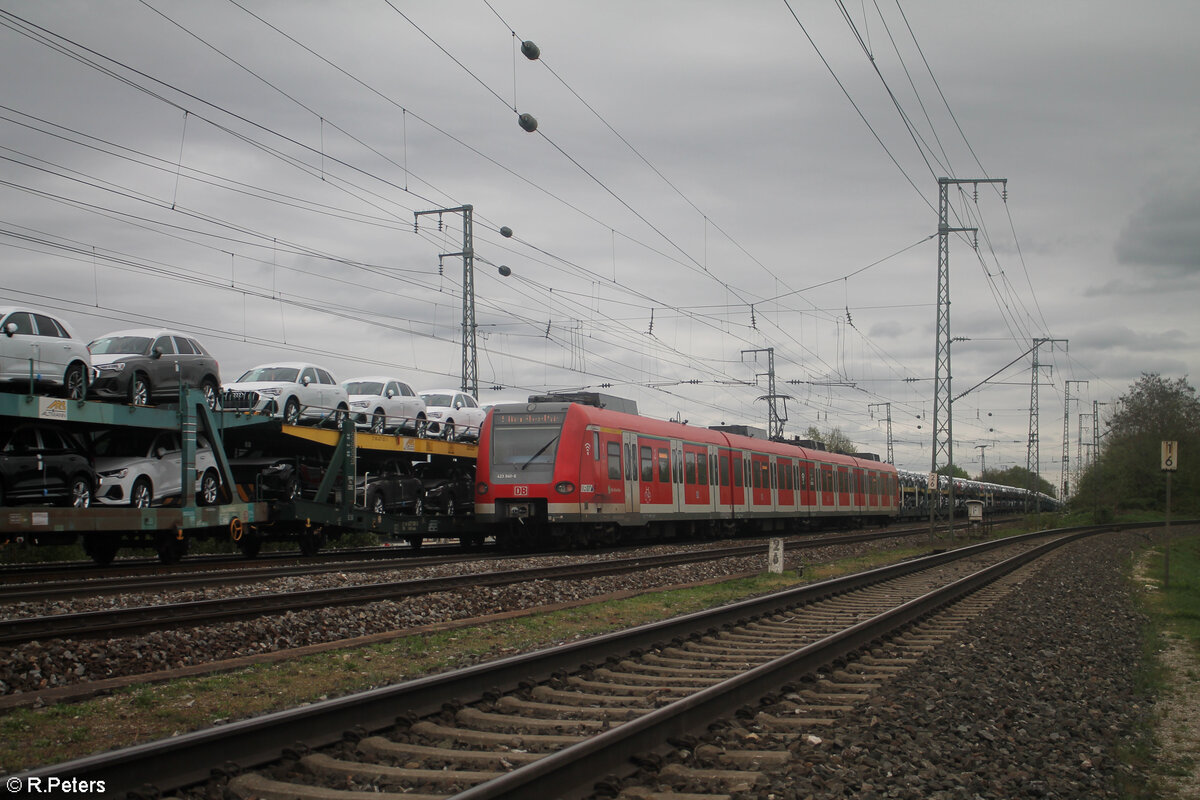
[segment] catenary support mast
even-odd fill
[[[441,226],[441,215],[447,213],[459,213],[463,214],[462,245],[462,252],[440,254],[438,258],[461,256],[463,263],[463,280],[461,390],[474,397],[478,397],[478,374],[474,279],[473,226],[473,205],[466,204],[459,207],[414,212],[415,220],[423,215],[437,214],[439,218],[439,230]]]
[[[975,228],[949,226],[949,186],[972,183],[977,188],[979,183],[996,183],[1004,185],[1003,195],[1006,200],[1006,179],[979,178],[975,179],[938,178],[939,192],[937,306],[937,320],[935,358],[932,465],[930,471],[936,473],[940,465],[947,466],[953,464],[953,443],[952,420],[950,305],[949,259],[949,234],[959,232],[975,232]],[[949,511],[952,526],[954,504],[953,481],[949,482]],[[931,503],[931,527],[933,522],[936,503]]]

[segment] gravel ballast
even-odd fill
[[[0,696],[29,693],[111,678],[168,670],[440,623],[556,604],[576,602],[613,593],[653,589],[763,571],[766,564],[766,540],[761,557],[728,558],[624,574],[581,579],[539,580],[493,587],[474,587],[369,604],[297,611],[235,621],[98,640],[54,639],[0,648]],[[473,570],[499,571],[536,565],[543,566],[598,558],[593,554],[493,561],[404,570],[384,575],[342,572],[288,579],[284,588],[277,579],[258,586],[258,591],[295,590],[450,575]],[[41,604],[20,603],[21,615],[75,611],[125,605],[149,605],[256,593],[250,586],[222,586],[207,590],[146,595],[120,595]],[[896,539],[821,547],[788,554],[787,566],[793,569],[800,561],[827,561],[896,545]],[[656,547],[638,551],[646,556],[691,547]]]
[[[1150,721],[1151,705],[1136,689],[1135,674],[1141,655],[1143,618],[1134,610],[1126,576],[1132,551],[1144,543],[1135,534],[1109,535],[1070,545],[967,628],[956,640],[927,654],[916,666],[883,685],[864,706],[841,721],[834,733],[792,742],[788,768],[773,773],[769,787],[738,795],[739,800],[753,798],[857,798],[861,800],[1012,800],[1018,798],[1113,798],[1131,796],[1121,788],[1145,783],[1146,779],[1122,761]],[[717,744],[733,748],[750,731],[736,727],[718,734]]]

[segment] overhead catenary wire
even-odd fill
[[[557,284],[552,285],[542,282],[539,287],[537,280],[529,283],[514,283],[517,287],[534,292],[540,292],[545,291],[549,288],[553,288],[559,298],[572,294]],[[679,303],[675,303],[674,305],[679,311],[680,318],[687,318],[698,321],[710,316],[706,313],[696,313],[698,308],[689,308],[687,304]],[[670,318],[664,309],[668,308],[673,304],[654,301],[659,299],[646,295],[646,302],[648,306],[652,308],[657,307],[660,311],[660,319],[665,320]],[[315,178],[320,179],[324,179],[324,171],[316,160],[306,166],[315,168],[309,173]],[[832,366],[828,367],[834,371],[841,372],[845,372],[847,367],[843,365],[841,359],[845,354],[847,350],[839,350],[839,359],[835,368]],[[326,154],[326,148],[322,146],[313,148],[309,154],[316,154],[319,159],[323,161]],[[743,294],[744,287],[739,286],[735,286],[738,295],[744,296],[751,302],[759,302],[751,295]],[[616,314],[601,314],[600,319],[607,321],[613,320],[617,320],[617,323],[621,323]],[[564,315],[568,317],[572,314],[580,313],[581,309],[577,308],[563,308]],[[773,324],[774,318],[768,320],[761,312],[761,305],[760,308],[760,323],[767,324]],[[326,123],[325,116],[322,114],[315,117],[322,129]],[[513,322],[513,324],[521,324],[521,320],[519,316],[515,316],[506,312],[506,314]],[[620,287],[617,281],[611,281],[603,284],[607,286],[612,286],[616,289],[625,287]],[[279,237],[268,234],[266,231],[257,231],[255,235],[264,234],[270,236],[273,243]],[[707,258],[697,259],[702,268],[707,268]],[[548,261],[557,264],[561,263],[557,256],[552,257],[548,256]],[[337,130],[334,126],[338,123],[331,118],[328,122],[331,130]],[[735,328],[739,327],[740,323],[731,323],[727,321],[722,321],[726,326],[731,325]],[[197,219],[203,219],[214,216],[211,214],[201,214]],[[690,357],[694,357],[695,353],[686,353],[687,347],[686,346],[680,351],[685,353]],[[570,344],[562,341],[561,344],[565,350],[569,350]],[[609,227],[609,232],[616,236],[615,227]],[[231,253],[222,257],[227,261],[233,257]],[[623,232],[618,235],[628,238],[628,234]],[[401,213],[393,210],[392,213],[399,217]],[[285,252],[287,248],[282,248],[277,251],[281,253]],[[407,110],[402,110],[402,114],[407,118]],[[718,229],[721,227],[713,223],[713,229]],[[622,331],[623,335],[629,336],[629,331]],[[718,319],[717,315],[712,315],[712,319]],[[376,265],[382,268],[388,268],[384,265]],[[397,186],[403,183],[396,181]],[[780,310],[779,314],[786,313],[786,312]],[[236,245],[235,248],[240,249],[240,245]],[[682,261],[686,263],[687,259],[680,259]],[[586,275],[582,270],[579,274]],[[846,335],[852,335],[848,330]],[[245,257],[239,254],[238,258]],[[391,269],[400,269],[398,266]],[[627,327],[621,324],[622,329]],[[536,293],[528,296],[536,296]],[[761,335],[759,332],[753,335]],[[183,165],[186,170],[186,163]],[[228,248],[225,253],[229,253]],[[448,303],[445,307],[449,308]],[[405,173],[408,171],[405,167]],[[682,365],[687,362],[681,362]],[[377,177],[372,175],[372,178]],[[544,326],[544,319],[542,323]]]

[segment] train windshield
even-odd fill
[[[504,482],[534,483],[548,481],[552,478],[556,452],[566,414],[562,412],[505,412],[495,411],[493,415],[491,442],[491,477],[493,481]]]

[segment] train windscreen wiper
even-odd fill
[[[523,471],[550,447],[560,437],[557,435],[553,437],[545,444],[519,468]]]

